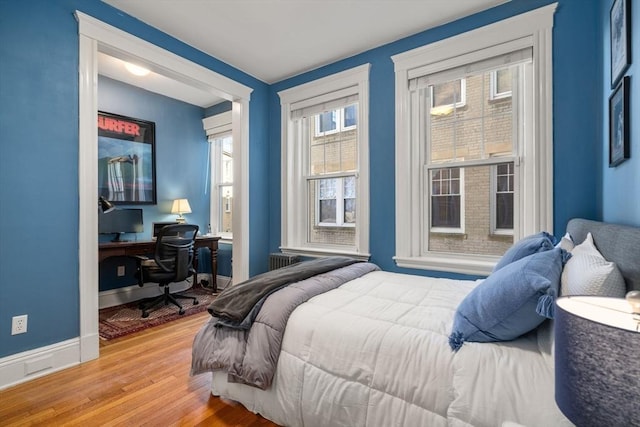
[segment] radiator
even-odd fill
[[[300,257],[296,255],[288,255],[280,253],[273,253],[269,255],[269,271],[277,269],[296,263],[300,261]]]

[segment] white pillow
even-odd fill
[[[557,246],[554,247],[563,249],[569,252],[570,252],[574,249],[575,245],[572,239],[572,238],[568,232],[566,232],[564,236],[561,239],[556,245]]]
[[[595,247],[591,233],[588,234],[584,242],[574,247],[571,253],[571,257],[564,266],[561,278],[561,295],[588,295],[614,297],[624,297],[626,286],[623,278],[615,263],[607,261]]]

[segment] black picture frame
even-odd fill
[[[611,89],[615,88],[627,69],[631,63],[631,0],[614,0],[610,10],[610,36],[611,70]]]
[[[629,138],[630,133],[629,106],[630,80],[630,76],[625,76],[621,81],[618,86],[609,98],[609,167],[615,167],[630,157]]]
[[[154,122],[129,117],[107,112],[98,111],[98,194],[113,203],[123,205],[156,204],[155,129]]]

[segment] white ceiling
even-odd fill
[[[103,1],[172,36],[267,83],[273,83],[334,62],[419,32],[504,3],[509,0],[103,0]],[[124,79],[104,71],[100,62],[100,73],[119,80]],[[212,101],[207,99],[208,105],[201,105],[201,101],[185,101],[196,105],[210,106]],[[119,71],[122,67],[112,67]],[[144,80],[136,77],[136,82]]]

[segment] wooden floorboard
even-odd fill
[[[92,361],[0,391],[0,426],[199,426],[275,427],[275,424],[247,410],[241,405],[230,404],[210,394],[210,374],[189,377],[192,340],[209,315],[204,312],[110,341],[101,341],[99,359]]]

